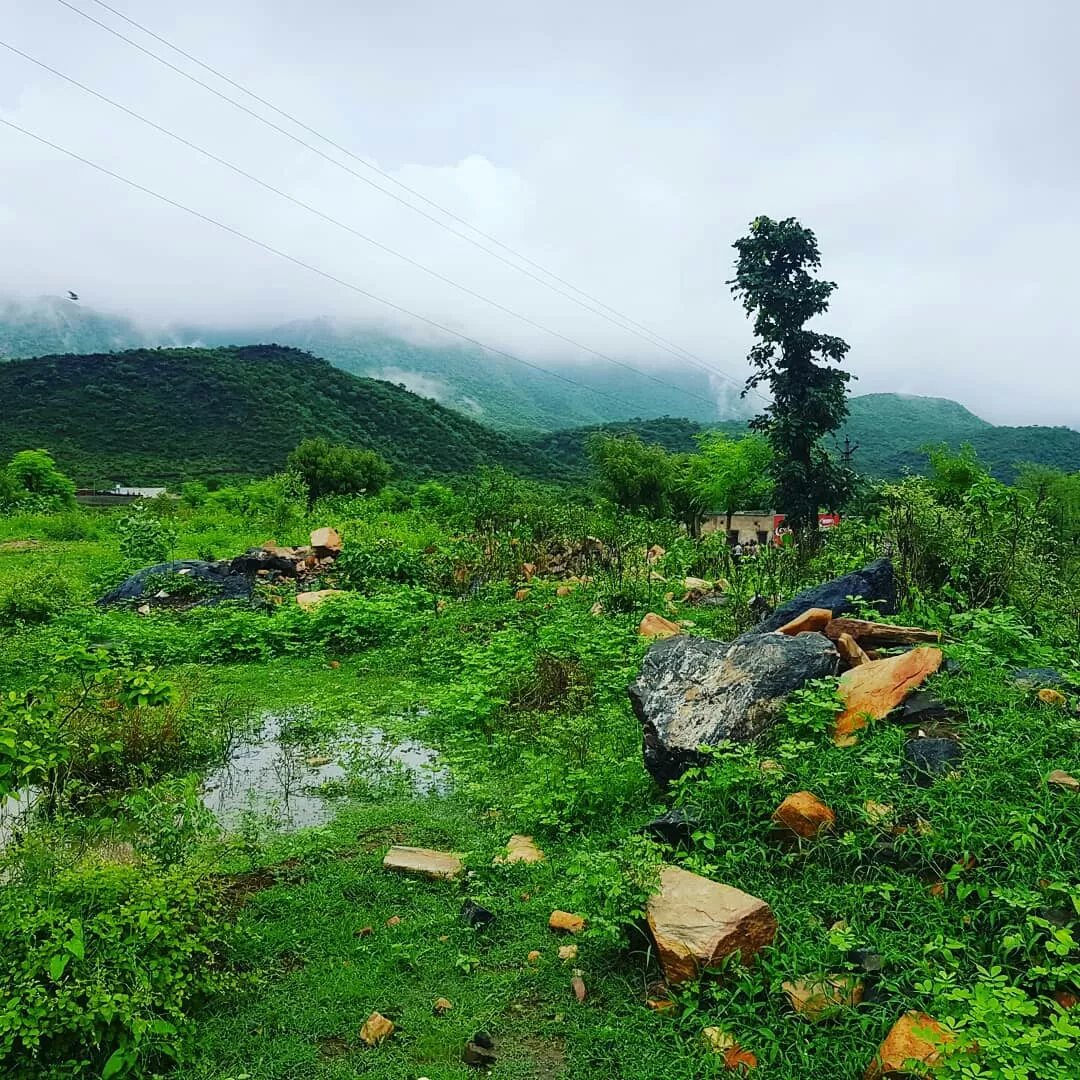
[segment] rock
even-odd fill
[[[315,768],[320,768],[332,764],[334,759],[330,757],[320,756],[313,756],[305,759],[305,763],[308,767]]]
[[[676,1008],[676,1002],[668,998],[658,998],[648,997],[645,1002],[646,1006],[653,1011],[658,1012],[667,1011]]]
[[[874,661],[851,669],[841,677],[838,691],[846,706],[837,718],[834,730],[834,740],[839,745],[850,745],[854,733],[866,726],[867,719],[882,719],[897,705],[901,703],[909,691],[920,685],[929,675],[938,670],[942,660],[941,650],[934,648],[920,648],[897,656]]]
[[[1080,996],[1069,990],[1064,988],[1057,988],[1052,995],[1053,1000],[1064,1010],[1070,1010],[1076,1007],[1080,1002]]]
[[[821,831],[828,831],[835,824],[835,813],[809,791],[801,791],[788,796],[773,813],[772,820],[786,827],[801,837],[809,839],[816,837]]]
[[[497,855],[493,861],[498,864],[523,862],[531,864],[544,861],[545,856],[542,850],[536,845],[531,836],[515,834],[511,836],[508,842],[505,856]]]
[[[902,779],[921,787],[930,787],[934,780],[960,767],[963,759],[963,748],[958,741],[946,738],[917,738],[906,741],[903,751],[904,760],[901,773]]]
[[[649,639],[664,639],[678,635],[682,632],[678,624],[663,617],[650,612],[644,616],[639,625],[638,632],[640,636]]]
[[[802,979],[783,983],[782,988],[788,997],[794,1011],[812,1021],[825,1020],[836,1016],[845,1009],[854,1008],[863,1000],[863,983],[851,974],[828,975],[813,979]]]
[[[834,619],[831,609],[814,607],[808,609],[786,624],[778,628],[776,632],[792,636],[805,632],[821,632]]]
[[[574,591],[574,587],[570,585],[561,585],[556,590],[556,597],[563,598],[570,596]]]
[[[449,880],[458,876],[463,870],[463,863],[458,855],[428,849],[395,845],[390,848],[383,860],[383,868],[439,879]]]
[[[1052,688],[1043,688],[1038,691],[1037,696],[1044,703],[1056,707],[1065,707],[1067,704],[1067,700],[1064,694],[1057,690]]]
[[[561,962],[568,963],[576,959],[579,951],[577,944],[569,944],[560,947],[558,950],[558,958]]]
[[[602,602],[597,601],[590,607],[589,614],[593,616],[598,616],[603,613],[604,609]]]
[[[919,725],[948,720],[956,719],[958,715],[955,709],[941,701],[939,697],[931,690],[923,688],[915,690],[904,700],[899,719],[903,725]]]
[[[176,560],[151,566],[138,571],[98,600],[97,605],[104,608],[125,605],[133,606],[142,601],[155,600],[173,602],[169,594],[161,589],[160,579],[178,575],[186,569],[185,577],[203,582],[209,595],[176,599],[176,607],[213,606],[225,601],[251,601],[253,593],[253,580],[245,574],[234,570],[231,561],[208,562],[201,560]]]
[[[488,1050],[494,1050],[495,1046],[494,1041],[489,1033],[481,1029],[474,1034],[473,1041],[476,1045]]]
[[[586,997],[586,988],[582,978],[579,976],[574,976],[571,981],[571,987],[577,1001],[582,1003]]]
[[[343,590],[333,589],[323,589],[314,591],[303,592],[296,594],[296,603],[304,610],[309,610],[319,605],[329,597],[343,594]]]
[[[495,1065],[497,1058],[493,1049],[479,1045],[475,1040],[467,1043],[462,1054],[462,1061],[469,1066],[480,1068],[489,1068]]]
[[[578,915],[559,910],[552,912],[549,921],[549,927],[553,930],[575,934],[582,932],[585,927],[585,919]]]
[[[1010,678],[1014,683],[1031,688],[1039,686],[1062,690],[1070,688],[1069,680],[1059,671],[1053,668],[1043,667],[1026,667],[1013,669],[1010,674]]]
[[[883,959],[881,953],[875,950],[867,948],[857,948],[849,951],[847,955],[848,962],[866,974],[875,974],[881,972],[883,968]]]
[[[889,624],[850,618],[835,618],[828,623],[823,632],[834,641],[844,634],[848,634],[864,649],[895,648],[923,644],[940,644],[942,636],[941,631],[929,631],[918,627],[896,626]]]
[[[715,966],[726,957],[738,951],[744,963],[749,963],[756,954],[774,940],[778,924],[768,904],[735,888],[669,865],[661,871],[659,891],[650,896],[646,909],[648,923],[657,947],[659,959],[669,982],[676,983],[695,978],[704,970]]]
[[[827,638],[814,633],[795,637],[770,633],[744,635],[731,643],[684,635],[654,644],[644,658],[639,676],[629,691],[634,710],[643,727],[644,759],[649,772],[662,783],[669,782],[703,759],[698,747],[714,746],[725,740],[747,745],[761,738],[784,716],[788,695],[808,681],[837,673],[838,659]]]
[[[386,920],[386,925],[388,928],[395,927],[401,924],[402,920],[400,916],[394,915],[396,916],[392,916]]]
[[[532,563],[522,563],[522,574],[527,583],[531,581],[536,572],[536,565]]]
[[[837,638],[835,643],[838,653],[843,661],[850,667],[857,667],[871,662],[870,658],[850,634],[844,633]]]
[[[377,1012],[373,1012],[361,1027],[360,1036],[361,1040],[370,1047],[374,1047],[390,1036],[395,1029],[395,1024]]]
[[[514,595],[516,601],[524,601],[529,595],[532,589],[526,588],[519,588]]]
[[[660,560],[666,553],[666,549],[654,543],[646,552],[646,559],[648,564],[654,564]]]
[[[537,964],[541,958],[541,952],[537,950],[531,950],[527,956],[527,962],[531,965]]]
[[[894,815],[894,808],[892,804],[884,804],[869,800],[864,803],[863,809],[866,816],[870,823],[876,825],[881,825],[889,823],[892,819]]]
[[[688,576],[683,580],[683,588],[689,592],[711,592],[713,588],[712,582],[700,578]]]
[[[310,545],[316,555],[321,558],[338,555],[342,549],[342,539],[340,535],[334,528],[324,527],[312,531],[310,535]]]
[[[453,1006],[451,1001],[444,997],[440,997],[435,1002],[433,1006],[433,1010],[436,1015],[443,1015],[452,1010]]]
[[[754,629],[759,633],[771,632],[789,623],[811,607],[829,609],[837,617],[855,610],[848,596],[860,597],[867,602],[879,602],[875,607],[880,614],[891,615],[896,611],[896,582],[891,560],[879,559],[860,570],[799,593],[795,598],[777,608]]]
[[[1072,791],[1080,791],[1080,782],[1070,775],[1062,770],[1054,770],[1047,776],[1047,783],[1066,788]]]
[[[886,1037],[873,1061],[864,1074],[864,1080],[884,1080],[895,1077],[922,1076],[942,1063],[942,1051],[945,1046],[955,1041],[955,1036],[946,1030],[935,1020],[923,1013],[909,1012],[896,1022]]]
[[[142,616],[148,616],[151,612],[151,608],[148,603],[142,605],[137,608],[137,613]]]
[[[696,812],[679,809],[673,809],[655,818],[644,826],[640,832],[672,847],[687,845],[691,842],[692,834],[703,825],[702,819]]]
[[[714,1054],[723,1056],[726,1071],[742,1074],[758,1066],[756,1056],[741,1047],[732,1035],[720,1027],[712,1026],[703,1029],[702,1036],[705,1047]]]
[[[468,925],[477,929],[486,928],[496,920],[494,913],[470,899],[466,899],[462,906],[460,914],[463,921]]]

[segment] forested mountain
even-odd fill
[[[46,296],[31,302],[0,298],[0,358],[38,356],[70,352],[77,353],[107,352],[150,344],[146,334],[131,321],[121,316],[100,313],[69,299]]]
[[[24,448],[46,447],[78,482],[177,480],[197,475],[266,474],[281,467],[291,449],[305,437],[321,436],[335,442],[377,450],[406,475],[422,476],[465,472],[480,464],[499,464],[525,475],[550,476],[551,467],[534,448],[390,383],[355,377],[296,349],[269,345],[210,349],[141,349],[109,354],[51,356],[0,363],[0,459]]]

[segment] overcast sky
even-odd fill
[[[1060,2],[740,3],[549,0],[545,4],[346,0],[109,0],[110,4],[574,284],[715,365],[743,376],[751,329],[723,283],[732,275],[732,243],[755,215],[797,216],[818,233],[826,275],[839,283],[827,327],[849,340],[855,392],[894,391],[954,397],[994,422],[1080,424],[1076,251],[1079,245],[1077,8]],[[90,306],[159,321],[274,322],[326,314],[352,320],[386,316],[377,304],[0,126],[0,292],[30,295],[77,290]],[[425,265],[580,342],[628,360],[673,359],[488,256],[145,56],[54,0],[0,0],[0,38]],[[478,337],[533,355],[563,356],[572,350],[330,225],[0,48],[0,116],[349,282]],[[206,80],[213,78],[89,0],[68,1]],[[329,148],[327,152],[383,186],[389,183]]]

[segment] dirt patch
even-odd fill
[[[352,1045],[345,1039],[338,1036],[331,1036],[318,1040],[319,1054],[320,1058],[327,1060],[339,1059],[348,1056],[352,1051]]]
[[[361,852],[368,854],[385,847],[405,843],[407,839],[407,833],[403,825],[388,825],[375,827],[363,830],[357,834]]]
[[[228,907],[236,909],[244,907],[255,894],[277,885],[277,879],[272,869],[264,868],[230,876],[225,881],[221,896]]]
[[[0,543],[0,551],[17,551],[30,550],[41,547],[41,542],[36,540],[28,539],[12,540]]]
[[[530,1065],[530,1080],[558,1080],[564,1073],[565,1059],[563,1041],[558,1039],[545,1039],[535,1036],[506,1043],[506,1057],[528,1061]]]

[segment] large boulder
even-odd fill
[[[251,600],[254,585],[248,576],[234,570],[230,561],[209,562],[189,559],[154,565],[138,571],[97,601],[100,607],[129,606],[145,603],[176,606],[215,605],[227,600]]]
[[[802,592],[776,610],[755,627],[755,631],[761,633],[774,631],[793,621],[811,608],[829,609],[835,618],[855,610],[848,596],[860,597],[867,602],[876,602],[875,607],[879,614],[891,615],[896,613],[897,597],[896,581],[891,559],[882,558],[861,569]]]
[[[642,725],[645,765],[660,783],[670,782],[702,759],[699,748],[724,742],[751,743],[763,737],[783,715],[788,696],[808,681],[836,674],[839,660],[830,640],[815,632],[798,636],[750,633],[729,643],[682,634],[653,644],[644,659],[639,676],[629,689],[633,709]]]

